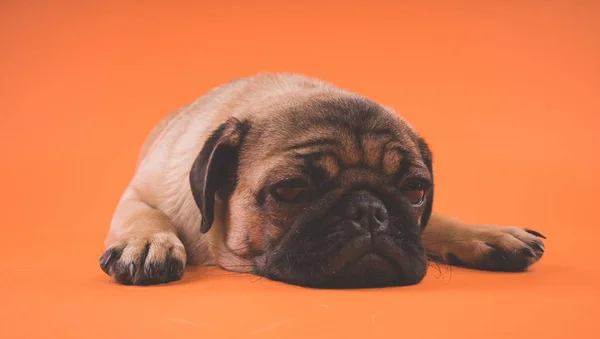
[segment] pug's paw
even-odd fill
[[[136,236],[128,237],[119,240],[106,249],[100,258],[100,265],[103,271],[120,283],[126,285],[149,285],[165,283],[180,280],[183,274],[186,261],[186,253],[183,245],[176,235],[171,233],[157,233],[146,236]]]
[[[545,247],[541,238],[546,239],[543,235],[535,231],[511,226],[473,225],[468,230],[461,234],[453,241],[449,241],[444,248],[442,255],[442,261],[448,264],[482,270],[512,272],[524,271],[530,266],[540,260],[544,253]]]

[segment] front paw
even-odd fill
[[[180,280],[183,274],[186,260],[186,253],[183,245],[176,235],[169,233],[158,233],[147,236],[134,236],[121,239],[107,248],[100,258],[100,265],[103,271],[122,284],[129,285],[148,285],[164,283]]]
[[[462,239],[448,243],[442,256],[444,262],[453,265],[482,270],[512,272],[523,271],[533,264],[540,260],[544,253],[545,247],[543,242],[540,238],[546,238],[541,234],[535,231],[516,227],[507,227],[488,225],[473,225],[468,234],[464,234]]]

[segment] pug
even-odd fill
[[[518,227],[471,224],[433,212],[434,176],[431,151],[426,142],[410,124],[392,109],[327,82],[301,75],[274,73],[238,79],[222,85],[165,118],[151,132],[141,150],[136,170],[115,211],[100,259],[101,270],[121,284],[144,285],[167,283],[181,279],[186,265],[216,265],[228,271],[248,273],[289,284],[315,288],[357,288],[411,285],[419,283],[427,272],[429,260],[475,269],[495,271],[523,271],[539,260],[544,252],[543,234]]]

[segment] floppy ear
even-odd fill
[[[432,165],[432,154],[429,147],[423,138],[419,138],[417,142],[423,160],[430,173],[432,181],[432,186],[428,194],[426,203],[421,220],[421,231],[425,228],[429,220],[432,213],[433,202],[434,196],[434,187],[433,183],[434,177]]]
[[[189,176],[192,194],[201,214],[200,232],[205,233],[209,231],[214,221],[214,214],[215,194],[219,194],[222,199],[228,197],[233,191],[237,182],[237,173],[239,158],[239,150],[250,125],[235,118],[230,118],[222,124],[210,135],[193,164]]]

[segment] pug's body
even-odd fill
[[[142,148],[136,172],[115,211],[100,262],[102,269],[119,283],[141,285],[165,283],[181,279],[185,265],[217,265],[230,271],[250,273],[296,285],[315,287],[372,287],[416,284],[425,276],[430,258],[445,263],[486,270],[519,271],[526,269],[541,258],[544,248],[540,234],[532,230],[488,225],[472,225],[432,212],[434,185],[431,151],[416,130],[395,112],[366,98],[323,81],[293,74],[261,74],[253,77],[235,80],[214,89],[191,104],[174,112],[156,126]]]

